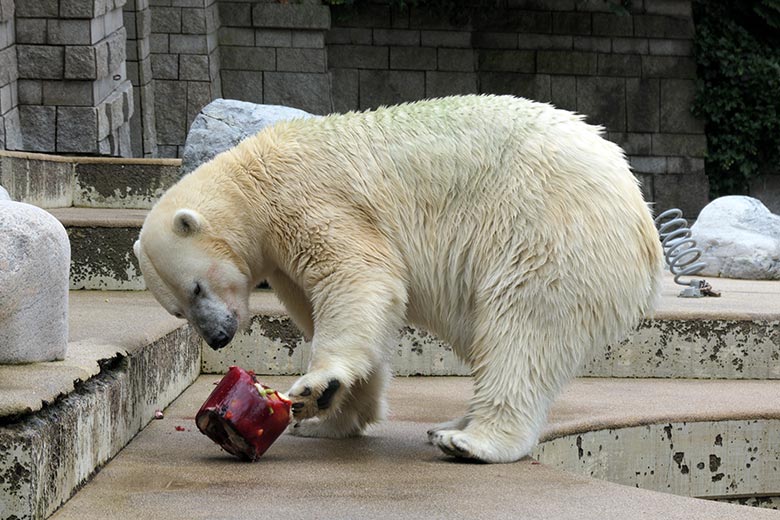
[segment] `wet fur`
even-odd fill
[[[589,350],[619,340],[651,309],[659,291],[661,253],[651,216],[621,150],[578,116],[546,105],[508,96],[464,96],[401,105],[377,110],[276,124],[197,169],[172,188],[149,215],[141,235],[141,249],[159,256],[156,262],[176,262],[181,255],[196,254],[237,265],[248,287],[266,278],[303,332],[314,340],[310,370],[290,390],[303,421],[294,433],[334,437],[354,435],[384,416],[389,360],[397,341],[397,330],[408,321],[430,330],[448,342],[473,371],[475,391],[466,416],[430,431],[430,440],[447,454],[493,462],[509,462],[527,455],[537,441],[552,401]],[[206,222],[194,254],[168,239],[171,214],[182,207],[196,211]],[[325,410],[317,407],[317,401],[333,379],[341,383]]]

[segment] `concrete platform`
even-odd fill
[[[391,420],[361,438],[343,440],[301,439],[284,434],[257,463],[242,463],[228,455],[197,431],[192,418],[219,377],[203,376],[168,409],[164,420],[152,422],[141,434],[52,518],[57,520],[186,518],[190,519],[427,518],[625,519],[629,518],[740,519],[779,518],[777,512],[662,494],[580,476],[529,460],[501,466],[455,462],[425,442],[425,431],[433,424],[463,414],[471,385],[467,378],[397,378],[391,386]],[[580,380],[571,385],[556,403],[545,436],[546,440],[603,428],[617,428],[646,421],[673,422],[708,421],[742,417],[780,418],[779,382],[728,382],[633,380]],[[286,388],[292,378],[267,377],[264,381],[276,387]]]
[[[130,356],[179,328],[183,323],[163,310],[149,293],[98,292],[76,291],[69,294],[69,342],[66,360],[22,365],[0,365],[0,418],[39,411],[46,403],[52,403],[60,396],[73,392],[76,385],[100,373],[102,364],[118,358]]]
[[[178,332],[189,336],[193,334],[185,322],[168,314],[148,292],[135,292],[71,291],[69,297],[69,343],[65,360],[52,362],[21,365],[0,365],[0,423],[38,411],[65,395],[73,393],[80,384],[100,374],[102,367],[115,364],[122,359],[138,355],[161,339]],[[283,307],[273,295],[267,292],[256,292],[249,301],[252,313],[265,316],[283,315]],[[200,359],[201,341],[193,335],[193,341]]]
[[[0,368],[0,517],[46,518],[98,469],[120,451],[151,418],[156,408],[164,407],[191,384],[201,370],[201,342],[181,320],[168,316],[149,294],[142,292],[99,292],[77,291],[71,293],[71,351],[64,362]],[[655,342],[629,343],[609,353],[612,365],[602,365],[614,376],[704,377],[778,379],[780,352],[780,282],[711,281],[724,293],[721,299],[685,300],[675,298],[679,290],[667,278],[660,310],[650,324],[675,323],[670,334],[658,336],[664,358],[659,364]],[[539,457],[563,466],[581,446],[603,444],[602,432],[648,426],[648,432],[635,431],[632,435],[642,444],[650,436],[666,436],[664,420],[674,432],[689,429],[692,435],[707,435],[720,429],[719,420],[735,423],[722,431],[748,432],[759,446],[780,446],[780,439],[770,438],[771,422],[777,420],[774,399],[778,392],[773,381],[722,381],[720,397],[707,410],[731,410],[724,416],[711,415],[704,429],[689,428],[685,414],[670,418],[665,401],[685,401],[688,395],[673,380],[660,381],[655,393],[626,379],[623,386],[599,391],[609,400],[619,402],[623,394],[645,396],[646,402],[616,407],[616,416],[600,423],[595,418],[590,431],[602,433],[571,438],[583,418],[576,414],[570,432],[544,445]],[[307,351],[278,301],[269,293],[257,292],[251,300],[257,326],[246,335],[247,351],[253,360],[278,358],[289,364],[290,374],[303,371]],[[458,373],[451,365],[442,364],[437,356],[448,348],[431,337],[410,336],[412,341],[399,343],[399,365],[409,371],[448,374]],[[696,450],[687,449],[676,468],[677,453],[659,444],[657,455],[667,458],[662,470],[680,473],[684,465],[692,476],[704,462],[685,459]],[[410,455],[409,460],[417,460],[424,453],[410,444],[413,436],[407,420],[391,422],[376,431],[383,437],[397,429],[410,440],[394,447]],[[749,471],[733,463],[733,482],[763,497],[780,487],[765,489],[755,483],[755,467]],[[566,467],[589,474],[612,463],[593,450]],[[449,413],[436,417],[428,407],[417,412],[415,421],[447,419]],[[717,496],[728,495],[728,490],[696,484],[690,490],[702,489]],[[333,455],[349,461],[355,449],[346,447]],[[730,396],[750,395],[749,399],[729,408]],[[635,485],[661,486],[665,481],[636,479]],[[329,466],[316,467],[320,479],[334,470]],[[566,415],[560,415],[558,425],[562,433],[567,427]],[[606,477],[624,478],[618,465]],[[708,363],[700,366],[689,364],[695,355]],[[249,358],[236,358],[237,363],[248,368]],[[268,365],[270,373],[280,374],[279,365]],[[466,399],[468,392],[458,388],[459,399]],[[467,388],[468,380],[445,379],[439,381],[458,381]],[[667,373],[665,368],[679,366],[677,373]],[[753,388],[765,388],[760,393],[744,393]],[[336,457],[327,463],[342,467]],[[759,419],[759,426],[742,424]],[[640,351],[639,357],[620,354]],[[389,472],[380,465],[376,471]]]

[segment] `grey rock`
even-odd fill
[[[726,196],[714,200],[702,210],[696,222],[691,228],[692,236],[703,251],[701,260],[708,265],[700,274],[730,278],[761,280],[765,279],[780,280],[780,216],[773,214],[759,200],[744,196]]]
[[[182,161],[182,174],[189,173],[221,152],[230,149],[246,138],[255,134],[264,128],[278,121],[302,118],[316,117],[304,111],[288,107],[275,105],[260,105],[236,100],[216,99],[204,107],[194,120],[186,139]]]
[[[0,268],[0,301],[4,302],[0,308],[0,363],[9,364],[59,360],[64,359],[67,347],[68,333],[68,302],[70,247],[68,236],[62,224],[48,212],[30,204],[10,201],[0,201]]]

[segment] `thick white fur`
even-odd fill
[[[298,434],[340,436],[353,435],[383,416],[389,350],[405,320],[425,327],[449,342],[474,371],[474,395],[466,416],[430,431],[430,440],[448,454],[491,462],[514,461],[528,454],[538,439],[551,402],[589,348],[617,341],[651,310],[659,289],[661,252],[651,216],[619,147],[601,138],[601,129],[584,123],[581,117],[546,105],[512,97],[464,96],[400,105],[367,112],[280,123],[247,140],[185,177],[162,198],[143,226],[140,249],[147,265],[183,265],[175,277],[151,271],[153,292],[170,307],[183,304],[173,294],[197,254],[218,265],[228,262],[245,275],[246,289],[267,278],[304,333],[314,338],[310,370],[289,390],[312,420],[302,422]],[[183,207],[195,211],[204,223],[197,238],[173,240],[172,216]],[[343,383],[330,408],[317,412],[312,402],[333,378]],[[314,391],[312,397],[299,396],[307,386]]]

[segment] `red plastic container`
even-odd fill
[[[196,415],[196,423],[199,430],[228,452],[246,461],[256,461],[284,431],[290,422],[290,414],[291,402],[283,395],[258,382],[253,372],[246,371],[236,366],[231,366],[228,372],[218,384]]]

